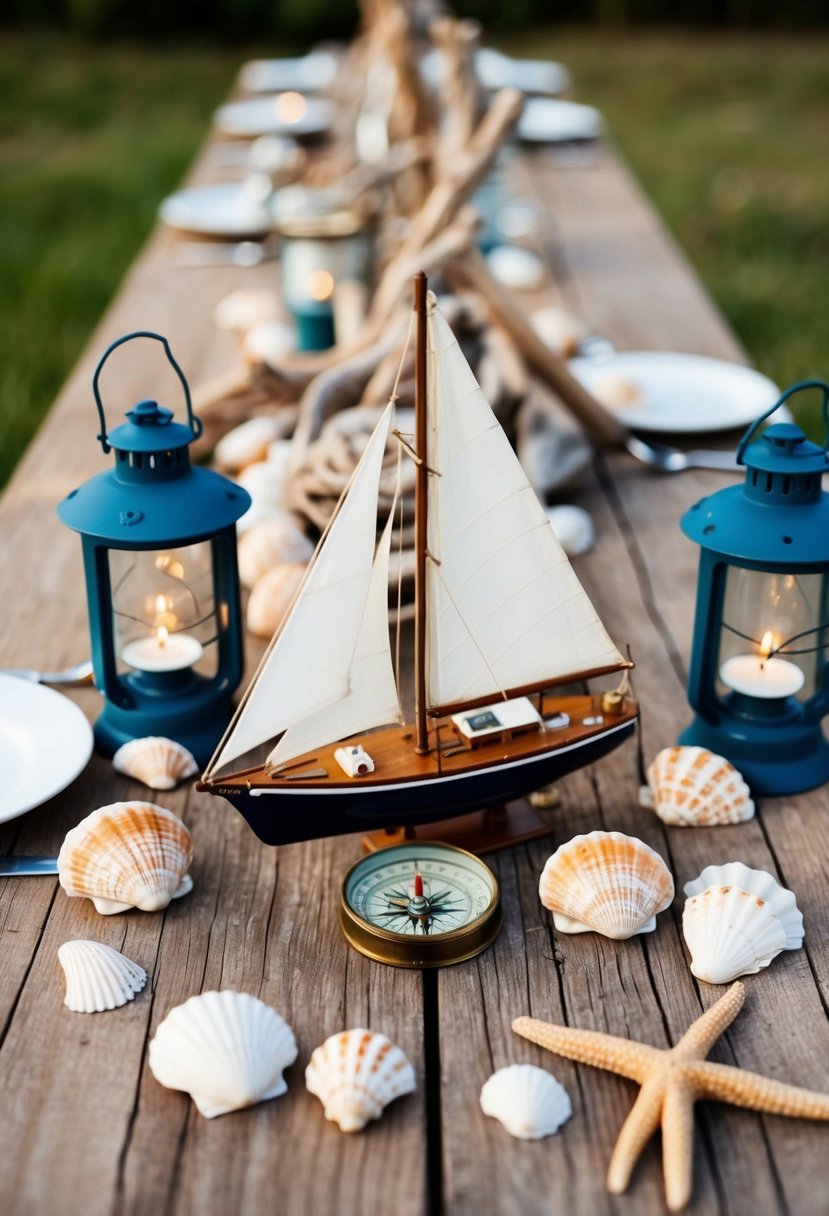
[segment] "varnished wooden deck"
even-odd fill
[[[376,766],[371,774],[354,778],[346,776],[335,756],[336,744],[315,749],[291,760],[289,764],[270,772],[263,766],[215,778],[217,787],[249,788],[253,785],[271,788],[290,782],[291,787],[324,788],[382,785],[388,782],[426,781],[446,775],[469,772],[511,761],[544,754],[559,747],[565,747],[594,738],[611,726],[618,726],[636,717],[636,709],[628,708],[621,714],[604,719],[601,714],[601,699],[589,696],[548,698],[545,702],[545,718],[557,713],[566,713],[571,721],[565,727],[547,730],[541,728],[501,740],[489,739],[470,749],[452,729],[449,720],[441,720],[439,735],[430,727],[430,753],[418,754],[415,750],[415,737],[411,725],[391,727],[346,741],[363,744]],[[440,737],[440,747],[435,746],[435,737]]]
[[[646,1149],[626,1197],[609,1199],[602,1182],[613,1143],[636,1090],[624,1080],[553,1059],[511,1033],[512,1018],[525,1014],[668,1045],[721,993],[691,977],[680,929],[683,884],[711,862],[735,859],[770,870],[795,891],[807,925],[805,949],[782,954],[769,969],[746,979],[747,1005],[712,1057],[815,1088],[829,1089],[829,798],[826,791],[763,803],[754,821],[736,828],[669,830],[637,805],[641,758],[631,743],[598,765],[562,781],[563,806],[550,817],[550,838],[493,856],[503,895],[504,927],[493,948],[479,958],[437,974],[408,973],[372,964],[345,946],[336,918],[341,879],[360,851],[349,836],[274,849],[260,845],[227,804],[186,789],[159,799],[185,817],[195,836],[194,892],[162,913],[98,917],[87,900],[68,900],[53,879],[10,879],[0,883],[0,1090],[3,1094],[0,1211],[17,1214],[223,1216],[227,1213],[333,1216],[381,1211],[400,1216],[572,1216],[655,1216],[664,1211],[658,1138]],[[103,467],[89,382],[106,343],[132,329],[163,332],[194,386],[226,368],[234,358],[233,340],[209,324],[213,304],[234,287],[272,282],[273,264],[251,269],[176,270],[168,260],[175,238],[157,231],[141,255],[20,467],[0,509],[3,575],[0,662],[56,668],[88,654],[80,545],[55,519],[55,505],[75,484]],[[570,305],[622,348],[684,350],[739,360],[743,354],[617,156],[608,151],[594,165],[557,171],[553,157],[543,150],[513,167],[516,194],[532,192],[554,211],[561,244],[552,252]],[[641,755],[647,760],[676,737],[689,716],[684,690],[694,599],[696,554],[676,525],[686,507],[727,480],[714,472],[656,478],[623,454],[599,458],[578,499],[594,514],[599,543],[576,567],[613,637],[632,646],[642,712]],[[255,993],[279,1009],[296,1031],[300,1051],[284,1098],[212,1121],[202,1119],[185,1095],[160,1088],[147,1067],[147,1042],[168,1010],[196,992],[223,986]],[[693,1216],[823,1216],[829,1206],[829,1128],[710,1105],[698,1109]],[[642,837],[669,861],[679,895],[653,933],[624,943],[556,933],[537,896],[538,875],[549,852],[574,834],[596,828],[619,829]],[[371,1026],[397,1040],[415,1064],[419,1086],[362,1135],[343,1137],[304,1088],[303,1070],[315,1045],[345,1026]],[[557,1137],[539,1142],[516,1142],[478,1110],[479,1088],[494,1068],[523,1060],[551,1068],[573,1097],[574,1117]],[[107,941],[147,968],[151,982],[132,1004],[113,1013],[85,1016],[66,1011],[56,949],[75,936]],[[0,829],[0,851],[56,853],[67,829],[97,805],[147,794],[97,757],[69,791]],[[119,409],[147,395],[147,358],[125,354],[119,365]],[[98,696],[87,691],[71,695],[94,717]],[[179,401],[173,381],[157,387],[162,402]],[[211,176],[209,150],[195,177]]]

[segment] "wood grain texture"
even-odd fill
[[[735,859],[769,870],[795,891],[807,925],[806,950],[782,954],[768,970],[747,978],[747,1006],[710,1058],[818,1089],[829,1090],[829,1028],[826,1017],[826,879],[829,850],[820,824],[827,792],[764,803],[754,821],[736,828],[670,829],[636,804],[640,774],[636,746],[629,744],[599,764],[561,781],[562,808],[553,814],[551,840],[516,849],[497,860],[504,892],[505,925],[500,939],[484,957],[440,975],[444,1169],[449,1210],[455,1213],[658,1212],[664,1208],[658,1139],[646,1149],[626,1197],[607,1196],[603,1183],[613,1145],[637,1090],[622,1080],[556,1059],[515,1039],[509,1024],[520,1013],[635,1038],[660,1046],[670,1045],[723,990],[695,981],[681,935],[682,885],[711,862]],[[589,169],[556,171],[541,154],[522,165],[522,185],[557,216],[557,246],[550,252],[562,301],[622,349],[675,349],[739,360],[743,355],[617,157],[607,154]],[[724,475],[701,472],[670,478],[653,476],[622,455],[598,460],[595,480],[576,500],[591,511],[600,537],[595,549],[575,566],[617,644],[630,643],[637,666],[634,679],[642,710],[641,749],[646,762],[674,739],[690,715],[683,685],[693,621],[697,552],[679,533],[678,518],[695,500],[729,483]],[[755,1115],[707,1104],[698,1108],[692,1213],[822,1213],[829,1182],[826,1131],[820,1124]],[[619,830],[641,837],[664,856],[675,873],[678,897],[652,933],[616,945],[592,933],[573,937],[557,932],[537,897],[538,877],[548,854],[575,834],[597,828]],[[556,1137],[539,1142],[515,1142],[471,1100],[494,1069],[516,1061],[547,1067],[566,1085],[574,1104],[574,1117]]]
[[[487,954],[431,978],[372,964],[344,946],[335,917],[340,881],[359,851],[355,837],[267,849],[225,803],[187,790],[156,797],[186,819],[195,837],[194,892],[162,913],[98,917],[88,900],[68,899],[51,878],[0,881],[0,1083],[4,1097],[0,1208],[29,1216],[71,1208],[93,1216],[169,1213],[352,1213],[382,1209],[405,1215],[657,1214],[664,1210],[658,1139],[647,1147],[626,1197],[608,1197],[604,1171],[636,1089],[622,1079],[551,1058],[512,1034],[510,1020],[521,1013],[669,1045],[722,992],[691,977],[680,929],[682,884],[711,862],[737,858],[777,873],[796,893],[806,921],[806,946],[747,979],[747,1005],[711,1057],[812,1088],[829,1089],[829,861],[827,792],[766,802],[749,825],[703,830],[668,829],[637,805],[640,748],[632,742],[594,768],[562,781],[563,807],[552,814],[550,838],[495,855],[503,895],[504,929]],[[89,652],[79,544],[54,516],[60,497],[103,467],[90,385],[95,362],[109,341],[139,327],[164,332],[194,387],[231,368],[238,357],[233,339],[211,325],[212,308],[231,288],[271,284],[276,268],[181,270],[171,264],[177,238],[159,229],[138,258],[0,504],[3,571],[0,664],[60,667]],[[555,241],[545,249],[561,300],[621,347],[686,350],[740,360],[743,354],[617,156],[608,149],[592,164],[566,170],[541,151],[513,161],[514,193],[534,195],[556,214]],[[634,649],[636,688],[643,707],[640,747],[647,761],[674,737],[689,715],[684,690],[698,555],[676,525],[691,502],[726,483],[722,475],[695,472],[661,480],[622,455],[601,459],[577,500],[594,516],[600,541],[576,568],[615,640]],[[147,1067],[147,1042],[168,1010],[194,993],[222,986],[249,990],[275,1006],[295,1029],[300,1051],[284,1098],[207,1122],[185,1095],[159,1087]],[[707,1105],[698,1108],[692,1213],[719,1216],[823,1213],[829,1179],[826,1127]],[[678,897],[652,934],[623,943],[557,933],[537,897],[538,877],[549,852],[575,834],[599,827],[637,834],[664,855],[676,874]],[[343,1136],[304,1088],[303,1071],[313,1048],[332,1032],[360,1024],[382,1030],[402,1046],[416,1067],[419,1087],[361,1135]],[[574,1116],[556,1137],[540,1142],[516,1142],[478,1110],[479,1088],[494,1069],[521,1060],[552,1069],[573,1097]],[[133,1003],[109,1014],[79,1015],[65,1010],[57,947],[76,936],[106,941],[146,967],[151,981]],[[147,793],[96,757],[72,787],[39,809],[0,827],[0,851],[55,853],[69,827],[98,805]],[[126,349],[102,384],[112,420],[151,390],[165,404],[179,403],[177,382],[143,352]],[[208,145],[190,180],[209,180],[215,168]],[[94,718],[98,694],[74,689],[69,695]]]

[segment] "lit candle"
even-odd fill
[[[126,664],[140,671],[152,672],[175,671],[193,666],[202,657],[203,648],[196,638],[186,634],[178,633],[170,635],[166,626],[159,626],[153,635],[142,637],[126,644],[120,655]]]
[[[782,698],[797,694],[804,684],[804,674],[795,664],[775,656],[769,657],[773,648],[773,636],[770,630],[763,635],[759,654],[744,654],[731,657],[722,664],[719,674],[722,681],[735,692],[764,699]]]

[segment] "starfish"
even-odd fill
[[[739,982],[695,1021],[673,1048],[666,1050],[602,1033],[552,1024],[529,1016],[516,1019],[512,1024],[513,1031],[557,1055],[609,1071],[638,1082],[641,1090],[620,1132],[608,1169],[607,1188],[613,1194],[625,1192],[640,1153],[660,1123],[663,1141],[663,1168],[667,1204],[671,1211],[680,1211],[691,1199],[693,1163],[694,1102],[702,1099],[715,1100],[759,1111],[795,1117],[829,1120],[829,1094],[817,1093],[736,1068],[707,1061],[709,1051],[739,1013],[747,992]]]

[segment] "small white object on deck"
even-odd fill
[[[345,773],[352,777],[363,776],[374,771],[374,762],[362,746],[350,746],[336,749],[334,755],[336,760]]]
[[[541,724],[541,718],[531,701],[525,696],[453,715],[451,721],[462,736],[468,739],[479,739],[509,731],[524,730]]]

